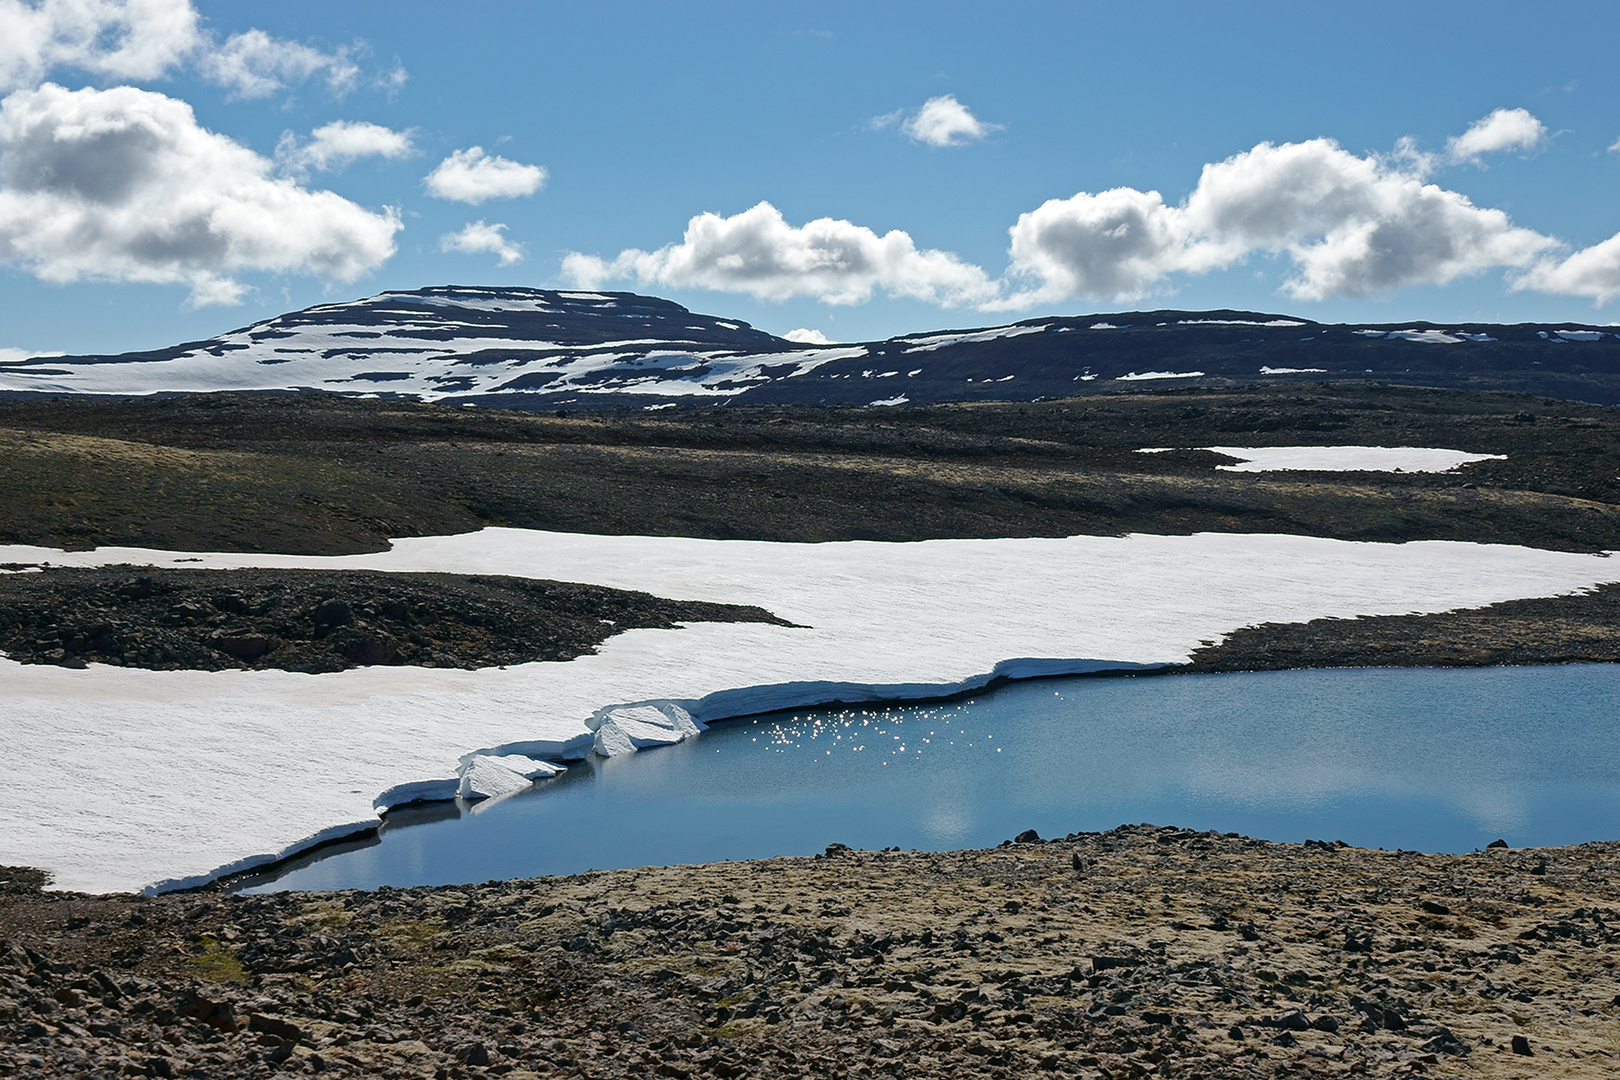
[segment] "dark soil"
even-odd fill
[[[1456,667],[1591,662],[1620,662],[1620,585],[1610,584],[1587,593],[1561,597],[1515,600],[1482,608],[1432,614],[1313,620],[1305,623],[1269,624],[1239,629],[1219,643],[1195,651],[1185,670],[1209,672],[1331,667],[1414,666]]]
[[[383,550],[391,537],[446,534],[499,525],[593,533],[800,541],[1231,531],[1305,534],[1357,540],[1475,540],[1584,551],[1620,549],[1620,415],[1612,409],[1517,394],[1337,383],[1224,389],[1143,390],[1027,404],[991,403],[891,410],[792,406],[703,406],[556,415],[299,394],[219,394],[121,400],[64,398],[0,402],[0,543],[332,554]],[[1349,444],[1434,446],[1508,455],[1449,474],[1229,473],[1216,469],[1226,459],[1201,451],[1138,455],[1143,446]]]
[[[1615,966],[1620,954],[1620,844],[1443,855],[1361,850],[1319,840],[1296,845],[1144,825],[1042,843],[1030,833],[995,850],[945,853],[857,852],[834,844],[825,856],[635,870],[470,886],[260,895],[78,896],[0,885],[0,1075],[33,1078],[142,1076],[215,1078],[308,1075],[461,1078],[587,1078],[1166,1077],[1220,1080],[1358,1076],[1613,1077],[1620,1068]]]
[[[317,673],[376,663],[472,668],[540,661],[565,661],[590,652],[614,634],[634,628],[670,628],[688,622],[786,622],[757,607],[674,600],[605,587],[510,577],[294,570],[199,570],[111,567],[0,574],[0,651],[17,661],[83,667],[87,662],[160,669],[272,668]]]

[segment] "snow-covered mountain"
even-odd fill
[[[1056,397],[1140,384],[1173,385],[1360,379],[1457,387],[1511,389],[1609,404],[1620,403],[1620,333],[1613,326],[1469,324],[1329,325],[1283,316],[1233,311],[1164,311],[1035,319],[1000,327],[908,335],[874,343],[816,346],[781,339],[738,321],[696,314],[671,301],[634,294],[443,286],[307,308],[204,341],[156,351],[108,356],[42,357],[0,364],[0,393],[35,392],[119,395],[222,390],[309,390],[520,407],[656,406],[702,400],[873,405]]]
[[[105,394],[230,390],[322,390],[346,393],[380,393],[432,400],[500,395],[572,394],[733,395],[763,380],[797,374],[857,350],[807,348],[737,322],[697,314],[669,301],[636,295],[506,288],[436,287],[308,308],[202,341],[157,351],[109,356],[46,357],[0,366],[0,389]]]

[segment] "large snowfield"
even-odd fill
[[[1393,545],[1249,534],[794,544],[490,529],[471,534],[398,540],[386,553],[333,558],[101,549],[79,554],[21,546],[0,547],[0,562],[77,566],[127,564],[203,567],[306,567],[524,575],[642,590],[666,597],[759,605],[799,625],[711,624],[623,633],[579,660],[473,671],[378,666],[315,676],[275,671],[159,672],[99,666],[81,670],[0,661],[0,863],[47,866],[61,888],[101,891],[194,884],[377,821],[375,806],[409,794],[452,795],[476,755],[525,754],[549,761],[586,752],[615,707],[659,705],[624,712],[613,746],[665,722],[682,732],[718,718],[829,701],[926,697],[981,685],[998,673],[1016,677],[1181,662],[1202,642],[1259,622],[1439,611],[1572,592],[1620,579],[1620,563],[1602,556],[1439,541]]]

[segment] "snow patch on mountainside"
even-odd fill
[[[1044,332],[1049,329],[1046,325],[1030,326],[1018,325],[973,332],[937,334],[896,339],[900,342],[913,346],[902,350],[906,354],[938,350],[945,347],[969,342],[983,342]]]

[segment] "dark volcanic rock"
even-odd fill
[[[612,635],[630,628],[671,628],[684,621],[783,622],[759,608],[664,599],[642,593],[551,581],[487,576],[266,570],[216,571],[113,567],[0,574],[0,651],[20,662],[82,666],[88,662],[152,668],[226,669],[243,667],[322,672],[360,665],[393,664],[472,668],[544,660],[567,660],[590,651]]]

